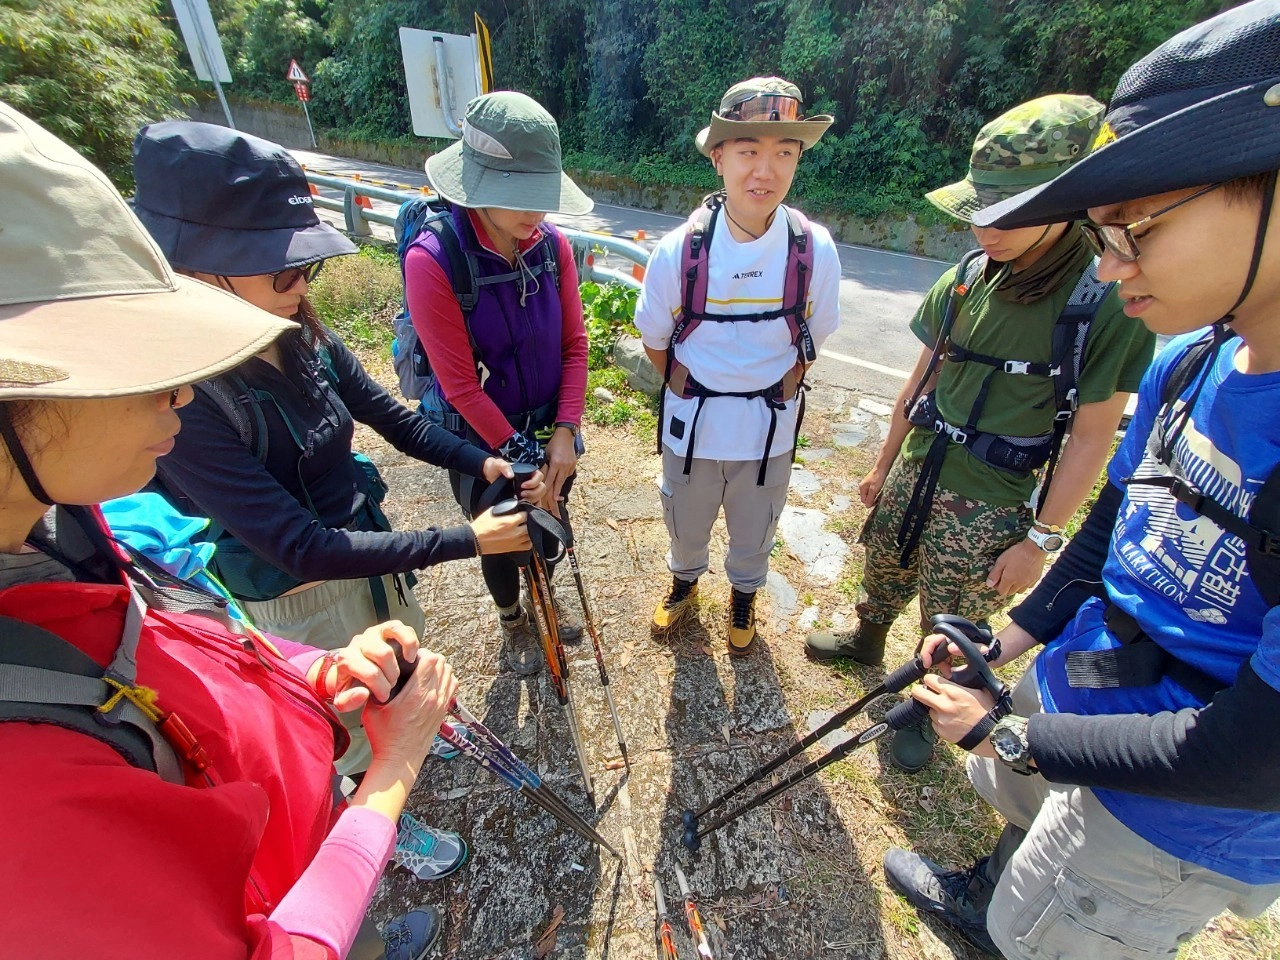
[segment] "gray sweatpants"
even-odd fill
[[[671,541],[666,563],[673,574],[683,580],[693,580],[705,573],[709,565],[709,540],[712,527],[723,506],[730,541],[725,562],[725,572],[732,586],[744,592],[753,592],[765,585],[775,532],[787,495],[791,469],[790,453],[774,456],[768,462],[764,486],[757,486],[759,460],[722,461],[694,458],[689,476],[683,473],[684,458],[664,447],[661,491],[665,521]]]
[[[254,624],[265,633],[326,650],[333,650],[347,646],[355,636],[379,622],[368,579],[325,581],[305,590],[267,601],[242,603]],[[351,736],[351,745],[335,764],[340,774],[349,775],[367,770],[372,758],[371,746],[361,724],[362,710],[337,714]],[[386,576],[381,579],[387,594],[389,619],[401,621],[422,637],[426,618],[411,590],[401,580],[402,604],[393,576]]]
[[[1259,915],[1280,895],[1280,884],[1250,885],[1164,852],[1127,828],[1108,812],[1090,789],[1047,782],[1039,775],[1021,776],[997,761],[969,756],[966,770],[978,793],[1009,821],[987,875],[997,882],[987,912],[988,931],[1004,955],[1011,960],[1077,957],[1092,960],[1134,960],[1170,956],[1225,908],[1244,918]],[[1026,672],[1014,691],[1014,712],[1024,717],[1041,710],[1036,678],[1038,663]]]

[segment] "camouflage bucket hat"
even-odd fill
[[[1017,106],[986,124],[978,134],[971,155],[969,171],[965,179],[928,193],[925,198],[942,211],[965,222],[971,222],[975,213],[1032,187],[1049,182],[1087,154],[1101,127],[1105,106],[1089,96],[1057,94],[1039,98]]]

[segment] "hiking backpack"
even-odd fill
[[[770,424],[756,482],[763,487],[777,422],[777,413],[785,403],[798,396],[796,429],[791,452],[793,460],[805,409],[804,370],[818,358],[806,315],[814,258],[812,226],[802,213],[784,205],[779,207],[786,219],[788,238],[782,305],[779,309],[747,314],[712,313],[707,310],[710,250],[717,220],[716,215],[724,203],[723,193],[709,195],[688,219],[680,264],[683,291],[680,312],[667,345],[663,389],[659,395],[657,448],[661,454],[666,388],[683,399],[699,399],[691,422],[683,474],[691,473],[697,422],[707,397],[764,398],[770,411]],[[698,382],[675,358],[675,348],[689,337],[702,322],[754,322],[785,317],[801,368],[801,374],[790,372],[778,382],[760,390],[737,392],[715,391]]]
[[[922,463],[922,469],[898,532],[897,543],[903,550],[899,563],[906,570],[922,535],[931,506],[948,443],[955,443],[994,468],[1024,476],[1044,465],[1045,473],[1037,494],[1033,495],[1033,511],[1046,499],[1065,437],[1078,409],[1078,384],[1088,340],[1100,306],[1116,284],[1101,282],[1097,275],[1098,259],[1091,260],[1079,278],[1053,328],[1049,363],[1041,363],[980,354],[951,342],[951,333],[962,303],[982,274],[988,259],[980,249],[968,252],[959,262],[929,364],[906,405],[905,415],[914,426],[935,431],[936,437]],[[977,429],[987,395],[986,385],[980,390],[965,425],[949,424],[938,411],[934,391],[925,389],[944,359],[953,362],[976,362],[991,368],[987,382],[997,373],[1051,377],[1054,391],[1054,420],[1050,431],[1036,437],[1019,437],[991,434]]]
[[[444,200],[424,197],[406,201],[398,212],[393,226],[397,252],[404,282],[405,258],[410,247],[427,229],[435,234],[445,254],[450,282],[462,314],[478,375],[480,370],[480,351],[471,330],[471,315],[478,303],[481,286],[513,281],[522,275],[519,271],[492,276],[482,276],[474,253],[464,250],[453,221],[452,207]],[[394,337],[392,344],[393,362],[403,396],[410,401],[421,401],[435,381],[430,364],[413,324],[406,298],[393,321]],[[558,291],[560,280],[557,243],[547,231],[542,238],[529,252],[531,274],[549,273]],[[447,411],[444,425],[450,432],[459,433],[465,429],[465,425],[455,411]]]

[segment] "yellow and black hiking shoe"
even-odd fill
[[[697,600],[698,586],[697,580],[685,581],[673,576],[672,586],[668,594],[655,610],[651,626],[652,632],[656,635],[664,635],[669,632],[695,608]]]
[[[728,648],[731,655],[747,655],[754,647],[757,637],[754,608],[756,592],[745,593],[733,588],[731,597],[730,620],[728,634]]]

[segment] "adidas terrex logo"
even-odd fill
[[[763,276],[763,271],[757,270],[745,271],[733,274],[733,279],[738,280],[738,279],[759,278]]]
[[[312,200],[310,196],[304,195],[299,196],[293,196],[289,198],[289,204],[292,205],[312,204]]]

